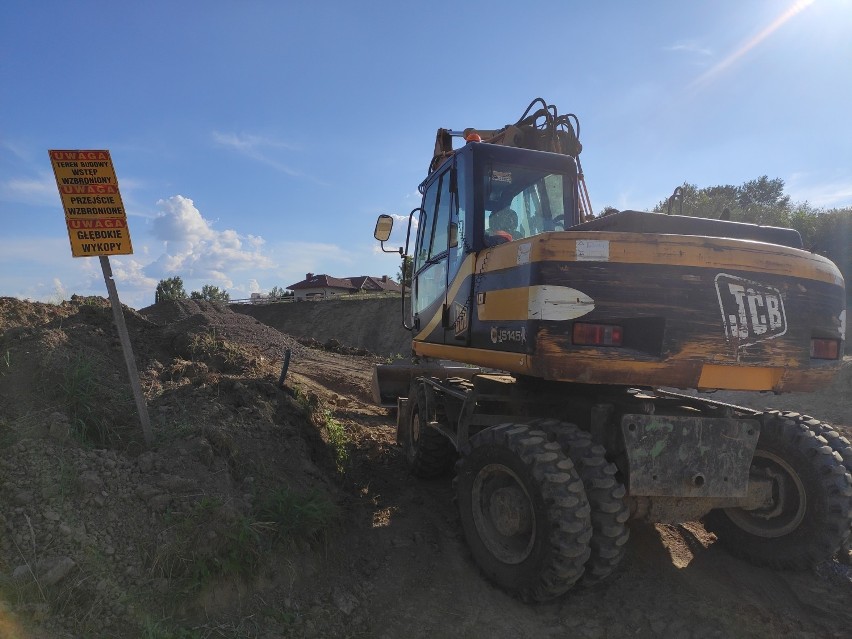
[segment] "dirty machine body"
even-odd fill
[[[612,572],[623,554],[629,518],[670,522],[702,520],[732,552],[758,563],[783,568],[805,568],[833,555],[849,535],[852,486],[849,443],[826,424],[802,415],[757,411],[709,399],[701,392],[724,390],[784,392],[813,390],[828,383],[840,367],[845,339],[845,287],[835,264],[804,249],[797,231],[720,220],[632,211],[592,217],[579,160],[580,147],[572,121],[541,101],[542,108],[497,131],[464,131],[465,144],[453,150],[450,130],[439,129],[428,178],[421,184],[422,206],[411,212],[405,254],[411,256],[410,297],[403,296],[403,323],[411,330],[414,364],[377,367],[373,390],[377,402],[397,405],[398,440],[415,475],[433,477],[455,468],[461,522],[474,558],[487,577],[524,599],[545,600],[562,594],[577,583],[595,583]],[[376,239],[388,240],[392,220],[382,215],[376,227]]]

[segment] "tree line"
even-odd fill
[[[158,282],[155,293],[155,303],[168,300],[176,300],[187,299],[226,302],[230,301],[230,293],[216,286],[208,284],[203,285],[200,291],[193,291],[187,295],[182,278],[178,276],[162,279]],[[268,294],[268,299],[281,299],[293,296],[293,292],[275,285]]]
[[[838,208],[825,208],[815,207],[806,202],[792,202],[790,196],[784,193],[785,182],[779,178],[770,179],[765,175],[738,185],[720,185],[700,188],[693,184],[685,183],[676,190],[679,195],[662,200],[653,208],[653,212],[679,214],[688,216],[729,219],[733,221],[791,228],[799,231],[806,249],[831,259],[841,271],[848,285],[852,280],[852,207]],[[615,210],[608,206],[604,213]]]

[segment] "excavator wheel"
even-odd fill
[[[477,433],[462,449],[462,456],[457,465],[457,498],[462,526],[473,557],[484,573],[501,587],[526,601],[542,601],[554,598],[569,590],[580,578],[590,554],[589,543],[592,533],[590,510],[583,483],[571,460],[564,454],[558,443],[549,441],[545,433],[524,424],[502,424]]]
[[[444,474],[450,470],[456,458],[456,451],[452,443],[438,431],[427,424],[437,420],[437,404],[434,396],[424,383],[416,381],[411,385],[409,413],[402,439],[405,456],[412,474],[421,478],[433,478]]]
[[[763,415],[761,432],[751,466],[751,476],[771,480],[773,484],[773,503],[755,510],[735,508],[714,510],[705,517],[705,528],[717,534],[719,541],[733,554],[757,564],[783,569],[804,570],[832,557],[849,534],[852,517],[852,480],[841,459],[823,439],[817,436],[802,417],[770,411]]]
[[[617,469],[615,465],[606,461],[604,447],[593,443],[590,435],[573,424],[553,419],[543,419],[532,422],[530,426],[545,432],[550,440],[558,442],[564,453],[571,459],[583,482],[590,506],[593,532],[590,544],[591,551],[580,584],[586,586],[597,584],[612,573],[622,559],[629,536],[629,530],[626,524],[630,514],[629,509],[624,499],[626,491],[622,483],[616,479]]]
[[[800,415],[796,413],[782,413],[785,418],[800,419],[817,435],[825,438],[830,448],[841,456],[845,469],[852,475],[852,445],[847,438],[843,436],[830,425],[807,415]],[[838,560],[848,565],[852,564],[852,528],[850,534],[844,542],[837,556]]]
[[[800,415],[796,413],[782,413],[784,417],[801,421],[818,436],[825,438],[830,448],[841,456],[844,466],[849,473],[852,474],[852,445],[847,438],[843,436],[830,425],[807,415]]]

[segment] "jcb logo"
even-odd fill
[[[736,342],[740,347],[779,337],[787,332],[787,322],[780,290],[750,280],[721,273],[714,279],[727,339]]]

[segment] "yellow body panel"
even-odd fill
[[[831,379],[840,361],[811,361],[804,329],[811,330],[812,309],[806,307],[812,289],[821,290],[819,322],[825,336],[840,335],[843,317],[826,316],[827,307],[842,303],[843,277],[830,260],[803,250],[761,242],[710,237],[589,231],[548,233],[500,245],[469,255],[450,285],[447,308],[440,307],[429,317],[420,317],[422,328],[414,339],[413,349],[419,355],[457,361],[539,378],[580,383],[758,391],[808,391]],[[708,295],[717,295],[713,277],[734,274],[762,280],[797,282],[789,288],[790,301],[798,295],[797,337],[788,336],[750,348],[725,334],[724,313],[708,304]],[[571,343],[570,321],[587,315],[597,321],[636,317],[658,317],[665,322],[665,336],[676,335],[657,353],[634,348],[576,346]],[[472,345],[442,343],[446,338],[440,322],[448,315],[452,326],[454,306],[469,305],[473,333]],[[693,288],[706,309],[700,317],[690,316],[690,305],[676,306],[665,292],[676,283],[683,300]],[[627,303],[620,291],[643,286],[649,295]],[[542,281],[540,269],[548,263],[553,281]],[[595,282],[570,276],[580,272],[594,274]],[[519,335],[511,345],[499,337],[507,332]],[[598,299],[592,287],[604,284],[606,294]],[[466,303],[466,291],[475,286],[474,299]],[[567,274],[565,278],[552,275],[554,267]],[[827,292],[837,286],[837,294]]]

